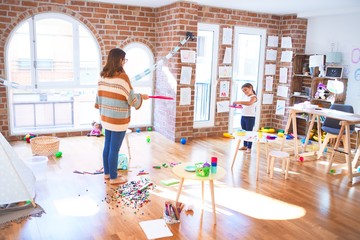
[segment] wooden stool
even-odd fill
[[[270,151],[267,158],[267,173],[271,172],[270,173],[270,178],[273,178],[274,164],[275,158],[278,158],[282,160],[282,172],[283,174],[285,170],[285,179],[287,179],[289,166],[290,162],[289,154],[287,153],[286,152],[273,150],[274,151]],[[286,168],[285,165],[285,160],[286,162]]]

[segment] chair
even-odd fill
[[[274,166],[275,159],[277,158],[281,160],[282,160],[282,173],[286,174],[285,175],[285,179],[289,178],[288,177],[288,173],[290,162],[290,157],[289,153],[281,151],[273,150],[268,154],[267,159],[267,173],[270,173],[270,178],[273,178]]]
[[[327,117],[324,122],[321,128],[324,132],[326,132],[325,138],[319,150],[318,155],[318,159],[321,157],[328,143],[331,138],[337,138],[338,135],[341,127],[340,122],[340,120],[338,120]],[[331,104],[330,109],[336,110],[349,113],[354,113],[353,107],[351,105],[337,104]],[[343,143],[345,148],[346,148],[348,143],[344,140],[344,135],[343,134],[342,139]],[[356,126],[352,125],[350,127],[350,133],[354,132],[355,127]]]

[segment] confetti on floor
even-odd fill
[[[134,181],[130,181],[117,187],[113,189],[113,193],[108,195],[105,199],[106,202],[111,205],[115,205],[117,208],[121,206],[123,207],[125,206],[133,209],[138,210],[146,204],[150,202],[149,196],[150,196],[149,190],[154,190],[156,186],[147,178],[141,178],[140,180]],[[136,211],[133,213],[136,214]]]

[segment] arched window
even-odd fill
[[[126,45],[123,50],[126,52],[126,57],[128,61],[125,65],[125,70],[131,80],[132,85],[136,93],[141,93],[151,95],[153,92],[153,73],[151,72],[139,80],[135,80],[135,76],[143,72],[147,69],[153,66],[154,62],[154,56],[150,48],[144,44],[136,42]],[[130,127],[143,126],[152,126],[152,101],[148,100],[144,101],[142,107],[138,110],[132,109],[131,116],[131,120]]]
[[[78,21],[64,14],[52,13],[45,13],[36,15],[20,23],[12,32],[6,46],[6,57],[7,79],[13,83],[18,84],[18,88],[12,88],[9,92],[10,126],[12,134],[21,134],[30,132],[49,132],[88,129],[92,120],[98,120],[98,112],[94,108],[96,90],[101,64],[99,47],[96,40],[90,31]]]

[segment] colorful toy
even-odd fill
[[[223,133],[223,137],[230,138],[234,138],[234,136],[232,134],[228,133]]]
[[[59,151],[55,153],[55,157],[58,158],[62,157],[62,153],[63,152]]]
[[[187,141],[186,138],[181,138],[180,141],[181,144],[186,144]]]
[[[278,134],[276,134],[280,137],[284,137],[284,133],[282,132],[278,132]]]
[[[330,93],[327,88],[325,84],[321,83],[319,83],[317,89],[317,90],[314,97],[316,99],[326,99],[328,97]]]
[[[147,142],[150,143],[150,136],[147,136],[146,139]]]
[[[118,164],[117,169],[123,170],[127,170],[128,168],[128,158],[125,154],[119,153],[118,156]]]
[[[266,135],[266,139],[270,140],[274,140],[278,137],[275,136],[272,136],[268,135],[267,137]]]
[[[291,134],[287,134],[286,137],[287,140],[290,140],[294,138],[295,137]]]
[[[299,157],[299,161],[303,162],[304,161],[304,157],[300,156],[302,157]]]
[[[90,133],[87,134],[87,136],[93,136],[100,137],[102,134],[102,127],[101,123],[95,122],[95,120],[92,124],[93,128],[90,132]]]
[[[152,127],[148,127],[147,129],[148,131],[152,131]]]
[[[140,133],[140,128],[136,128],[136,132],[139,133]]]
[[[275,129],[274,128],[266,127],[262,127],[260,131],[268,133],[274,133],[275,131]]]
[[[28,133],[25,137],[24,135],[24,140],[28,143],[30,143],[30,139],[31,139],[35,137],[37,136],[34,134],[29,133],[29,135]]]

